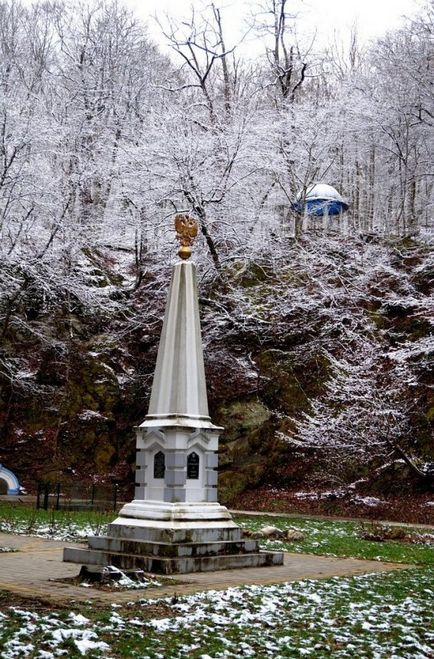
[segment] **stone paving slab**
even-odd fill
[[[117,592],[110,592],[61,582],[57,580],[78,576],[79,569],[77,565],[62,562],[63,548],[73,544],[59,541],[0,533],[0,546],[14,548],[16,552],[0,553],[0,589],[25,597],[36,598],[60,604],[90,601],[100,605],[104,604],[133,602],[143,598],[150,599],[183,595],[209,590],[221,590],[231,587],[252,584],[270,584],[307,579],[321,579],[334,576],[350,576],[371,573],[377,573],[413,567],[408,565],[347,558],[337,558],[285,552],[284,565],[280,566],[226,570],[215,572],[196,573],[171,577],[169,582],[161,587]]]

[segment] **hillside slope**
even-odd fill
[[[432,244],[411,239],[388,242],[372,235],[363,237],[311,237],[278,245],[259,259],[228,262],[219,278],[199,263],[201,314],[210,406],[213,422],[226,427],[221,440],[220,463],[221,498],[228,502],[245,489],[267,484],[284,488],[296,485],[342,483],[366,478],[372,488],[386,491],[428,489],[432,486],[434,403],[433,377],[434,263]],[[4,285],[2,292],[0,428],[1,436],[1,462],[14,471],[30,490],[39,479],[132,483],[134,471],[134,428],[146,414],[171,267],[149,261],[138,278],[134,269],[134,255],[109,248],[83,251],[82,260],[64,287],[45,281],[42,264],[35,264],[33,272],[0,268],[1,282],[20,280],[15,291]]]

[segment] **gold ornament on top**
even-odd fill
[[[192,253],[191,247],[198,232],[198,224],[193,218],[186,214],[177,214],[175,217],[175,227],[177,234],[177,238],[181,244],[178,254],[181,259],[188,259]]]

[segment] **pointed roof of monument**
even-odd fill
[[[218,429],[212,423],[209,417],[200,323],[196,271],[195,263],[184,260],[174,265],[172,275],[159,347],[148,414],[140,428],[153,427],[183,426],[191,428],[199,428]],[[195,236],[193,222],[188,216],[177,216],[176,228],[182,245],[178,253],[182,259],[188,259],[191,253],[190,246]]]

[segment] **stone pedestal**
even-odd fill
[[[216,503],[185,504],[135,500],[123,507],[118,518],[108,528],[107,536],[89,538],[88,548],[65,548],[64,560],[86,565],[90,571],[97,571],[110,564],[122,570],[140,569],[153,573],[171,574],[274,565],[282,564],[282,552],[260,552],[256,540],[242,539],[241,529],[235,524],[226,508]]]
[[[146,421],[137,430],[136,477],[136,485],[135,496],[137,500],[165,501],[169,503],[180,502],[215,502],[217,498],[217,469],[218,428],[191,428],[179,426],[174,427],[146,428]]]
[[[255,541],[242,539],[241,530],[233,521],[226,508],[217,503],[217,453],[220,428],[212,424],[208,411],[199,315],[195,265],[183,262],[174,266],[157,360],[148,415],[137,431],[136,487],[134,500],[122,508],[117,519],[109,526],[107,536],[89,538],[88,548],[65,548],[63,560],[83,564],[88,570],[97,571],[110,564],[124,570],[141,569],[148,572],[169,574],[283,564],[282,552],[260,552]]]

